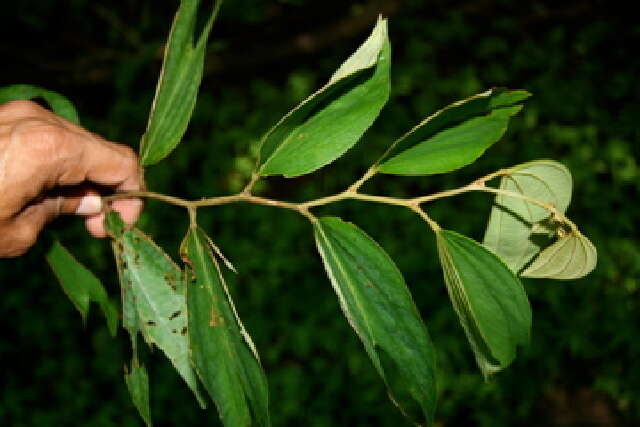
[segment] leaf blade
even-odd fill
[[[85,322],[91,300],[98,304],[106,320],[111,335],[115,337],[118,324],[118,312],[116,308],[110,300],[104,287],[98,278],[89,270],[78,261],[59,241],[55,241],[46,256],[47,261],[57,278],[63,290],[80,313]]]
[[[546,278],[566,280],[578,279],[585,276],[594,270],[597,264],[597,250],[590,240],[576,230],[559,239],[540,253],[522,274],[523,277],[538,278]]]
[[[201,229],[191,227],[187,233],[181,247],[181,253],[193,277],[193,281],[186,286],[188,317],[188,333],[191,358],[197,374],[214,401],[225,426],[252,425],[269,426],[268,399],[268,389],[266,376],[260,364],[256,349],[238,316],[225,284],[219,266],[214,257],[206,235]]]
[[[515,272],[520,271],[540,250],[540,246],[534,238],[537,233],[533,226],[550,215],[548,211],[525,200],[497,194],[494,200],[484,237],[483,244],[497,255]],[[509,174],[501,179],[499,188],[531,197],[544,202],[553,204],[559,212],[564,213],[570,203],[572,190],[572,179],[571,174],[565,166],[552,160],[537,160],[512,167]]]
[[[127,371],[125,366],[125,382],[133,403],[142,419],[148,427],[152,426],[149,404],[149,386],[148,375],[145,367],[134,358],[131,365],[131,370]]]
[[[528,92],[523,90],[509,90],[502,88],[494,88],[453,103],[430,115],[404,135],[395,141],[377,163],[382,163],[391,157],[428,139],[444,129],[452,127],[478,116],[486,114],[496,108],[509,106],[525,100],[532,95]]]
[[[390,90],[389,76],[390,64],[390,46],[388,41],[386,20],[380,19],[366,42],[349,58],[340,67],[325,86],[309,97],[286,115],[266,134],[261,143],[260,158],[258,162],[258,174],[262,176],[280,174],[290,178],[312,172],[334,161],[354,145],[375,120],[388,99]]]
[[[449,230],[437,230],[436,235],[437,245],[448,293],[481,370],[485,378],[509,365],[515,356],[517,346],[527,344],[530,336],[531,320],[531,309],[524,288],[518,279],[498,257],[473,240]]]
[[[501,138],[505,132],[510,118],[521,110],[521,105],[497,108],[486,115],[473,118],[453,127],[443,130],[426,140],[418,143],[414,146],[403,151],[387,160],[378,167],[379,171],[386,174],[411,175],[437,174],[452,171],[472,163],[487,149]]]
[[[356,226],[342,221],[338,218],[324,217],[314,224],[316,243],[324,265],[336,293],[345,316],[361,340],[376,369],[386,383],[390,397],[405,416],[433,421],[437,397],[435,382],[435,357],[429,336],[402,276],[393,262],[380,246]]]
[[[188,126],[195,104],[202,77],[207,41],[214,21],[222,1],[218,0],[209,16],[201,33],[194,44],[196,23],[200,0],[181,0],[179,8],[175,15],[167,41],[162,67],[146,130],[140,142],[140,160],[142,165],[146,166],[159,162],[173,151],[180,142]]]
[[[154,344],[162,350],[192,391],[204,409],[206,404],[198,389],[196,377],[189,360],[187,338],[184,331],[187,325],[183,278],[180,270],[165,252],[143,233],[136,229],[126,229],[117,212],[108,212],[106,222],[107,228],[114,238],[117,249],[117,261],[122,271],[120,278],[123,292],[123,301],[130,305],[131,314],[130,325],[134,333],[132,338],[135,342],[135,332],[140,331],[147,343]]]

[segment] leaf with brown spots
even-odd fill
[[[239,319],[206,234],[200,228],[190,228],[181,246],[181,252],[188,271],[195,278],[194,282],[188,283],[186,291],[187,299],[188,329],[182,331],[187,332],[192,363],[198,376],[215,402],[224,426],[270,425],[268,409],[268,388],[265,374],[262,368],[254,345]]]

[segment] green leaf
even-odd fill
[[[379,166],[379,171],[383,173],[403,175],[434,174],[448,172],[470,164],[483,154],[485,150],[499,140],[505,132],[510,118],[521,110],[521,105],[497,108],[486,115],[468,120],[454,127],[446,129],[389,159]]]
[[[123,295],[123,325],[133,332],[134,349],[135,351],[135,332],[140,331],[147,343],[154,344],[162,350],[193,392],[203,408],[207,405],[199,392],[196,377],[190,363],[188,351],[186,303],[184,293],[184,282],[181,271],[168,255],[147,236],[137,229],[126,229],[117,212],[109,212],[105,223],[114,240],[115,251]]]
[[[200,228],[190,228],[181,246],[181,253],[187,265],[187,274],[191,276],[186,288],[187,300],[189,348],[192,362],[198,376],[216,404],[221,418],[225,426],[247,426],[251,425],[266,426],[270,425],[268,409],[268,389],[266,376],[260,364],[257,352],[254,345],[239,318],[221,273],[220,268],[212,252],[211,242]]]
[[[383,173],[404,175],[409,174],[432,174],[445,172],[459,168],[473,162],[490,146],[502,137],[510,116],[518,112],[521,106],[506,108],[529,97],[531,93],[521,90],[506,90],[502,88],[495,88],[454,103],[429,116],[403,136],[395,141],[379,161],[378,170]]]
[[[141,163],[145,166],[157,163],[169,154],[180,142],[186,130],[194,108],[201,81],[208,37],[212,26],[222,1],[218,0],[199,36],[195,36],[199,0],[181,0],[180,6],[175,16],[166,46],[162,68],[146,131],[142,138],[140,148]]]
[[[115,336],[118,323],[118,311],[109,299],[106,291],[99,279],[89,270],[78,261],[73,256],[68,250],[56,240],[46,256],[48,262],[64,291],[80,313],[85,322],[88,313],[89,307],[91,301],[98,303],[107,321],[108,328],[112,336]]]
[[[336,160],[355,144],[375,120],[388,99],[390,90],[390,48],[387,32],[387,20],[379,19],[370,36],[351,57],[347,59],[335,73],[327,84],[287,114],[266,134],[261,143],[260,159],[258,163],[258,173],[263,176],[281,174],[287,177],[293,177],[312,172]]]
[[[362,342],[375,367],[385,382],[391,399],[406,416],[418,422],[424,419],[433,421],[437,397],[435,378],[435,355],[429,335],[400,272],[390,258],[379,245],[359,228],[338,218],[326,217],[314,223],[317,247],[344,314]]]
[[[577,279],[585,276],[591,272],[595,267],[597,263],[597,250],[590,240],[576,230],[562,237],[548,247],[544,249],[522,274],[523,277],[540,278],[565,279]]]
[[[498,257],[476,242],[464,236],[448,230],[438,230],[436,234],[438,250],[448,293],[475,355],[478,364],[485,378],[509,365],[515,356],[517,346],[529,344],[531,321],[531,309],[524,289],[519,280]]]
[[[538,242],[537,235],[534,225],[547,218],[550,214],[546,209],[522,199],[499,194],[497,194],[491,212],[484,238],[483,244],[501,258],[513,272],[518,272],[539,252],[541,244],[549,239],[542,238],[543,242]],[[499,188],[505,190],[531,197],[540,201],[553,204],[559,212],[564,213],[570,203],[572,190],[572,178],[568,169],[560,163],[550,160],[538,160],[515,166],[509,169],[510,173],[502,177]]]
[[[78,114],[74,106],[67,98],[60,94],[37,86],[21,84],[16,84],[0,88],[0,104],[15,100],[30,100],[36,98],[43,98],[54,112],[58,115],[76,124],[80,124]]]
[[[131,365],[131,371],[127,372],[125,366],[125,381],[132,400],[140,415],[148,427],[152,425],[149,406],[149,385],[147,372],[144,365],[138,363],[138,361],[134,359]]]

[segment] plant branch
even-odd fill
[[[195,200],[189,200],[154,192],[144,191],[130,191],[118,193],[104,197],[102,201],[105,205],[114,200],[125,198],[137,197],[154,199],[178,206],[186,208],[190,211],[190,215],[195,215],[195,209],[200,207],[221,205],[242,202],[282,208],[296,211],[311,220],[315,220],[315,216],[309,212],[312,208],[345,200],[357,200],[406,207],[417,213],[424,220],[436,231],[440,229],[437,223],[429,217],[420,205],[439,199],[453,196],[472,191],[481,191],[521,199],[546,209],[558,220],[567,224],[575,231],[577,227],[556,208],[553,204],[541,201],[526,195],[508,190],[486,186],[486,182],[497,177],[512,174],[512,169],[501,169],[478,179],[465,186],[428,195],[411,198],[399,198],[358,193],[357,189],[370,178],[376,174],[377,170],[374,165],[362,177],[346,190],[340,193],[300,203],[295,203],[256,196],[251,194],[250,189],[257,178],[253,178],[243,191],[234,195],[204,198]]]

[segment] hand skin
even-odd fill
[[[14,257],[24,254],[35,242],[44,225],[62,213],[84,215],[87,229],[94,237],[106,237],[101,210],[100,189],[119,191],[140,189],[140,170],[135,153],[129,147],[108,141],[58,116],[31,101],[13,101],[0,106],[0,257]],[[118,199],[111,204],[112,209],[118,211],[126,223],[133,224],[137,219],[142,208],[141,199]]]

